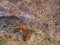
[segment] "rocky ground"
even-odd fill
[[[59,0],[0,0],[0,45],[60,45],[60,4]]]

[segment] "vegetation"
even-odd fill
[[[3,45],[8,42],[8,38],[4,38],[0,41],[0,45]]]

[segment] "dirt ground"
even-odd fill
[[[0,45],[60,45],[60,0],[0,0]]]

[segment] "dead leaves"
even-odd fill
[[[24,24],[20,24],[20,31],[22,34],[22,40],[24,41],[29,40],[32,34],[32,32],[30,31],[32,31],[30,26],[28,26]]]
[[[2,39],[4,38],[0,36],[0,41],[4,40]]]
[[[12,9],[11,7],[9,11],[12,13],[18,13],[18,9],[14,7],[12,7]]]
[[[22,29],[23,28],[24,30],[28,29],[26,30],[31,30],[30,26],[28,26],[24,24],[20,24],[20,28]]]

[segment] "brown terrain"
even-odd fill
[[[60,0],[0,0],[0,45],[60,45]]]

